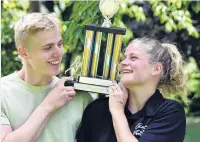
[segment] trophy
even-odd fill
[[[89,24],[85,26],[86,33],[85,40],[83,55],[83,58],[81,68],[81,74],[79,75],[77,80],[72,82],[65,82],[65,86],[74,86],[75,90],[80,90],[89,92],[93,92],[103,94],[108,94],[108,87],[113,84],[113,81],[116,80],[117,72],[117,66],[118,64],[121,51],[122,39],[122,35],[125,35],[126,30],[123,28],[115,27],[111,27],[111,23],[110,18],[112,18],[114,14],[118,11],[119,6],[119,2],[116,0],[101,0],[99,6],[101,12],[104,18],[105,18],[103,23],[102,26],[97,25],[93,24]],[[100,52],[102,52],[104,47],[101,47],[102,35],[102,33],[107,35],[106,47],[105,51],[104,56],[103,58],[99,59],[100,55]],[[102,61],[103,59],[103,67],[98,67],[100,59]],[[98,70],[101,70],[101,72],[97,73]],[[80,62],[80,58],[79,61],[77,62]]]

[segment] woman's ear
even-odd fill
[[[152,75],[157,75],[161,74],[161,73],[163,69],[163,68],[162,64],[158,63],[157,63],[153,65],[152,68]]]

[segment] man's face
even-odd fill
[[[27,43],[27,53],[26,61],[27,67],[35,73],[42,75],[53,76],[59,74],[60,70],[60,66],[61,62],[64,52],[63,43],[61,35],[59,29],[55,28],[55,29],[47,31],[41,31],[29,37]]]

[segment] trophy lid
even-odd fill
[[[111,18],[112,18],[114,14],[118,11],[119,7],[119,3],[118,0],[100,0],[99,7],[100,10],[102,14],[105,19],[104,20],[104,24],[103,22],[102,27],[110,27],[111,25],[110,17]]]

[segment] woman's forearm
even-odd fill
[[[124,112],[114,112],[116,113],[112,113],[112,117],[114,129],[116,134],[117,140],[119,142],[138,142],[138,141],[135,137],[131,132],[129,127],[128,122],[124,114]]]

